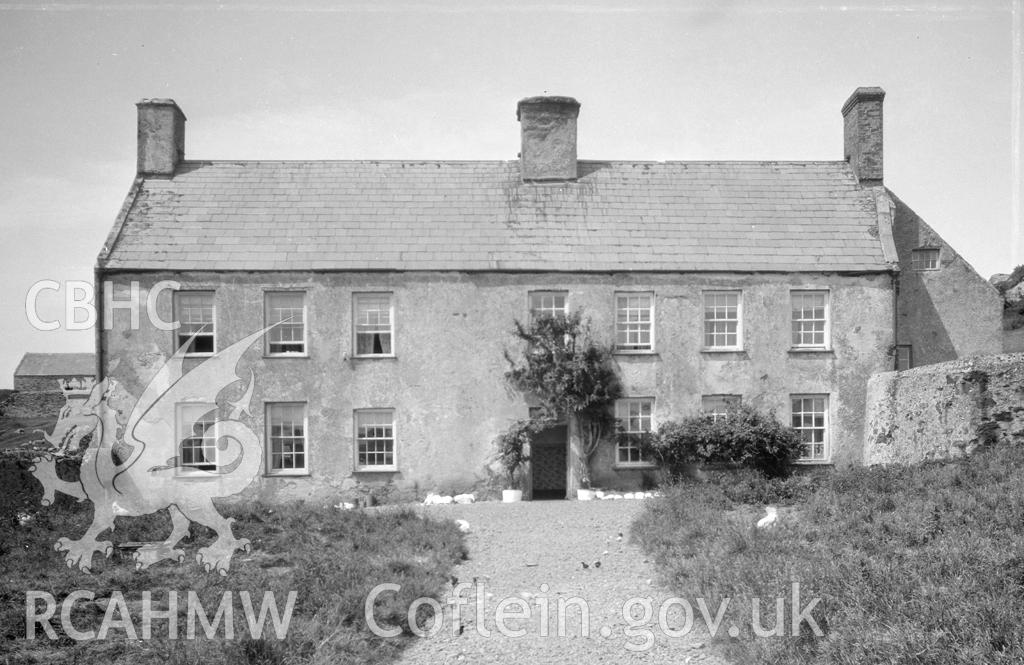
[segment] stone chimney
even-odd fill
[[[186,116],[172,99],[143,99],[136,104],[138,111],[138,135],[137,174],[151,176],[173,176],[176,168],[184,159],[184,141]]]
[[[521,124],[521,150],[520,157],[522,180],[527,181],[567,181],[577,179],[577,121],[580,105],[575,99],[568,97],[548,96],[527,98],[519,101],[517,107],[517,119]]]
[[[850,163],[859,182],[866,186],[881,185],[883,180],[883,117],[882,108],[885,91],[878,87],[861,87],[856,89],[842,107],[842,113],[844,120],[844,159]]]

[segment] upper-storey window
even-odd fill
[[[652,293],[617,293],[615,297],[616,303],[616,351],[653,351],[654,347],[653,323],[654,317],[654,297]]]
[[[394,334],[394,316],[393,297],[391,293],[363,293],[354,295],[354,321],[355,355],[360,356],[390,356],[394,354],[393,340]]]
[[[178,291],[173,294],[174,319],[180,324],[175,333],[175,348],[178,349],[187,344],[186,355],[212,355],[216,349],[215,338],[214,291]]]
[[[792,330],[792,344],[794,348],[809,349],[827,349],[829,340],[829,291],[791,291]]]
[[[534,291],[529,294],[530,317],[534,320],[542,316],[564,317],[567,313],[567,292],[563,291]]]
[[[704,348],[712,350],[740,350],[742,346],[742,332],[741,291],[707,291],[703,293],[704,309]]]
[[[268,355],[302,355],[306,354],[305,292],[267,292],[265,296],[265,326],[275,326],[269,330],[266,337]]]
[[[918,271],[931,270],[938,270],[940,267],[940,248],[925,247],[912,250],[911,261],[913,269]]]

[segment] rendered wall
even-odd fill
[[[505,349],[516,350],[510,333],[514,318],[526,319],[530,290],[568,290],[570,308],[583,308],[600,340],[612,341],[615,291],[655,291],[655,354],[615,355],[628,396],[655,397],[655,423],[696,413],[702,394],[733,393],[788,420],[790,393],[829,393],[833,464],[858,464],[862,458],[864,398],[868,376],[892,366],[893,294],[891,275],[636,275],[409,273],[264,273],[194,274],[149,273],[113,276],[115,300],[127,299],[130,280],[140,281],[144,299],[150,286],[161,280],[176,279],[187,289],[215,289],[218,349],[263,327],[263,291],[283,287],[307,290],[309,358],[264,358],[258,343],[242,358],[239,375],[256,372],[252,428],[262,436],[264,401],[308,401],[311,472],[308,477],[261,477],[249,493],[265,499],[328,498],[356,491],[356,486],[390,481],[405,494],[480,488],[494,481],[486,467],[493,458],[495,436],[514,420],[528,416],[528,407],[521,396],[510,392],[503,381]],[[136,397],[172,351],[172,333],[154,328],[143,315],[139,330],[130,330],[127,311],[114,312],[114,329],[102,334],[104,369]],[[396,300],[396,359],[357,359],[352,357],[352,293],[391,290]],[[353,408],[395,408],[399,473],[353,472]],[[745,351],[733,353],[702,353],[702,288],[743,288]],[[789,290],[793,288],[831,288],[832,350],[827,352],[790,352]],[[594,476],[602,486],[627,489],[640,483],[641,470],[616,470],[611,444],[599,451]],[[162,318],[171,319],[171,294],[164,291],[156,302]]]
[[[914,367],[982,354],[1002,353],[1002,300],[995,289],[983,278],[912,210],[890,192],[896,206],[894,214],[893,233],[900,264],[897,334],[898,344],[912,344]],[[941,255],[941,270],[914,271],[911,260],[913,248],[926,247],[940,247]]]

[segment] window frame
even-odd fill
[[[212,350],[208,352],[193,352],[185,351],[182,357],[210,357],[216,354],[218,349],[217,340],[217,316],[216,289],[194,288],[196,289],[183,289],[172,291],[172,320],[180,325],[171,331],[172,337],[173,353],[177,353],[184,345],[181,336],[180,300],[182,296],[210,295],[212,333],[201,333],[201,335],[210,337],[212,341]]]
[[[311,467],[310,458],[310,447],[308,402],[302,401],[269,401],[264,403],[264,418],[265,476],[309,476]],[[274,406],[301,406],[303,415],[303,435],[302,439],[304,464],[302,468],[296,467],[274,469],[273,464],[273,451],[272,430],[273,422],[271,414]],[[290,454],[294,455],[294,450]]]
[[[379,408],[362,408],[353,410],[353,468],[356,473],[372,473],[377,472],[392,473],[398,471],[398,430],[395,417],[396,411],[393,407],[383,407]],[[390,415],[391,438],[391,464],[371,465],[360,464],[359,459],[360,453],[359,418],[360,414],[378,414],[385,413]]]
[[[789,309],[790,327],[789,325],[790,349],[794,351],[831,351],[831,327],[832,323],[831,302],[831,289],[802,288],[802,289],[790,289]],[[794,304],[794,295],[810,295],[813,294],[824,294],[824,311],[823,344],[811,344],[795,343],[793,338],[794,334],[793,326],[798,320],[794,318],[795,311]],[[815,321],[818,319],[798,319],[802,321]]]
[[[913,346],[910,344],[897,344],[895,346],[894,371],[905,371],[914,367],[913,360]],[[900,368],[900,353],[902,349],[906,351],[907,366],[904,368]]]
[[[307,292],[302,289],[270,289],[264,291],[264,327],[269,327],[271,324],[269,320],[269,301],[272,296],[284,294],[299,294],[302,298],[302,351],[271,351],[271,334],[274,330],[268,330],[264,342],[264,356],[270,358],[300,358],[309,356],[308,311],[308,303]]]
[[[635,434],[650,434],[656,431],[656,398],[652,396],[629,396],[617,399],[614,404],[614,413],[617,424],[617,434],[615,442],[613,468],[624,468],[629,469],[654,467],[657,465],[651,460],[644,458],[637,445],[623,445],[623,435],[627,436]],[[650,406],[650,429],[646,431],[633,432],[622,427],[622,423],[628,423],[629,415],[628,410],[623,414],[623,408],[628,409],[628,404],[632,402],[642,403],[647,402]],[[639,459],[635,461],[621,461],[620,450],[634,450],[638,450]]]
[[[738,352],[744,350],[743,327],[743,289],[709,289],[702,291],[701,305],[702,309],[702,332],[701,349],[705,352]],[[729,322],[733,319],[707,319],[708,307],[707,300],[708,296],[716,296],[718,295],[735,295],[737,299],[736,306],[736,344],[732,346],[725,345],[721,346],[707,344],[709,323]],[[728,334],[729,333],[710,333],[713,339],[716,335]]]
[[[386,291],[369,291],[365,292],[352,292],[352,357],[357,358],[396,358],[396,325],[395,316],[396,310],[394,292]],[[388,297],[389,313],[389,332],[391,349],[389,353],[359,353],[358,349],[359,329],[359,298],[370,296],[384,296]]]
[[[706,403],[716,399],[720,401],[721,405],[727,410],[730,404],[742,405],[742,395],[730,393],[715,393],[711,394],[701,394],[701,415],[711,415],[716,422],[720,417],[724,417],[727,413],[714,410],[717,405],[714,405],[709,409]]]
[[[553,296],[563,296],[563,304],[559,315],[564,317],[569,315],[569,294],[568,290],[533,290],[528,292],[527,305],[529,316],[531,321],[536,321],[539,313],[548,314],[541,309],[535,309],[533,305],[533,300],[535,296],[543,297],[548,295]],[[553,312],[552,315],[557,315]]]
[[[927,245],[911,249],[911,267],[913,271],[918,272],[936,271],[941,269],[942,265],[942,248],[938,246],[933,246]],[[931,265],[930,259],[926,265],[917,258],[923,253],[934,254],[934,265]]]
[[[175,450],[177,462],[175,473],[176,477],[183,478],[208,478],[212,475],[216,475],[221,465],[220,452],[218,445],[219,439],[217,435],[218,407],[215,403],[192,401],[184,401],[175,404]],[[183,462],[185,457],[183,444],[185,440],[195,438],[190,431],[190,436],[185,436],[185,430],[184,414],[187,409],[193,409],[202,410],[201,416],[214,411],[212,451],[214,458],[212,469],[204,468],[200,464]],[[205,450],[211,447],[205,444],[206,430],[204,430],[203,443],[204,456],[206,455]],[[193,419],[190,424],[194,425],[197,421]]]
[[[615,291],[614,296],[614,354],[654,354],[656,350],[655,322],[656,318],[656,300],[654,291],[649,290],[645,291]],[[619,317],[619,297],[647,296],[649,300],[649,322],[649,339],[648,348],[625,348],[633,345],[621,345],[619,341],[620,324]],[[627,341],[629,332],[627,328]],[[626,324],[631,323],[626,320]]]
[[[812,445],[811,451],[812,456],[808,457],[803,454],[795,462],[799,464],[830,464],[832,456],[831,433],[831,396],[827,393],[794,393],[789,395],[789,425],[802,436],[801,431],[817,429],[817,428],[806,428],[802,426],[794,426],[793,421],[795,413],[793,408],[795,400],[818,399],[824,399],[822,415],[823,413],[823,456],[819,458],[813,457],[813,441],[802,445]],[[799,411],[803,414],[809,412]],[[817,413],[812,411],[811,414]]]

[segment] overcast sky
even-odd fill
[[[581,103],[579,153],[583,159],[694,160],[842,159],[841,105],[856,86],[877,85],[885,88],[885,182],[986,277],[1022,262],[1020,200],[1021,0],[827,4],[816,2],[609,2],[555,4],[506,2],[356,3],[281,0],[277,2],[0,3],[0,237],[0,340],[0,387],[7,387],[23,351],[92,351],[91,331],[34,331],[23,310],[26,293],[37,280],[92,280],[92,265],[135,174],[136,101],[145,97],[173,97],[187,115],[186,156],[195,159],[340,159],[385,158],[514,159],[520,146],[514,106],[521,97],[546,93],[575,96]],[[56,318],[58,299],[51,294],[40,302],[42,318]]]

